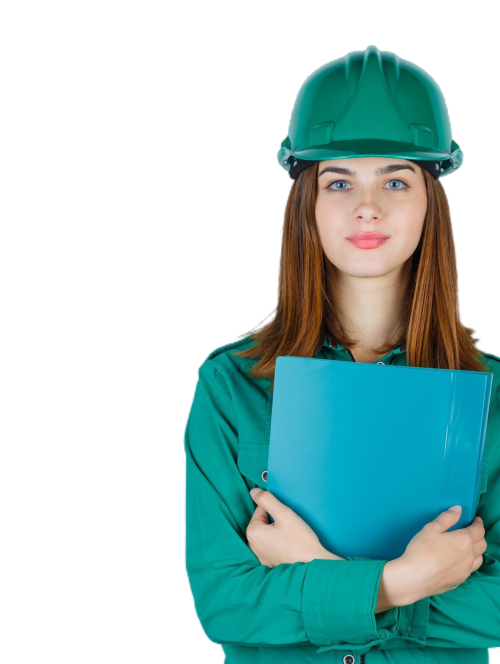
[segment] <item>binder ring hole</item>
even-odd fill
[[[266,470],[262,472],[262,477],[263,481],[267,482],[267,470]]]

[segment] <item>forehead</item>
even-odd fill
[[[319,169],[320,169],[326,166],[339,166],[344,168],[348,168],[352,170],[374,170],[380,167],[393,164],[408,165],[414,165],[410,160],[393,157],[357,157],[355,158],[345,158],[319,161]]]

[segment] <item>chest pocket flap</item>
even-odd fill
[[[269,443],[240,443],[237,464],[241,474],[245,477],[251,489],[256,486],[263,489],[267,489],[267,483],[263,475],[267,469],[269,453]]]

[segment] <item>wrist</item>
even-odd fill
[[[410,564],[406,560],[403,556],[387,562],[384,566],[380,587],[379,597],[381,606],[380,611],[386,610],[390,608],[412,604],[420,599],[418,596],[417,590],[414,586],[414,580],[415,576]],[[377,609],[380,604],[377,603]]]

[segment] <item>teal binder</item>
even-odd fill
[[[301,516],[317,534],[324,547],[340,556],[359,556],[389,561],[403,554],[409,541],[424,525],[456,503],[462,506],[461,518],[450,530],[466,527],[475,518],[492,384],[492,373],[337,361],[281,355],[276,359],[266,488]]]

